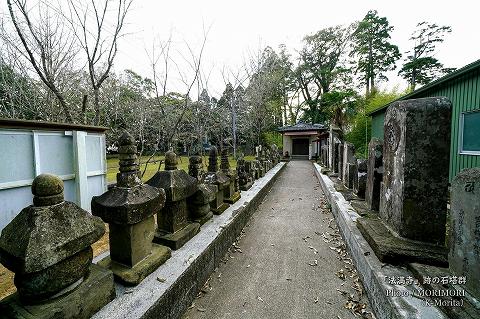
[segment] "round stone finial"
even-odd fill
[[[58,177],[54,175],[50,174],[39,174],[34,180],[32,184],[32,194],[34,195],[33,202],[35,206],[48,206],[60,203],[64,201],[64,184],[62,180]]]
[[[177,168],[178,162],[176,154],[172,151],[168,151],[165,155],[165,170],[176,170]]]
[[[118,145],[120,146],[131,145],[135,145],[135,140],[131,134],[126,131],[124,131],[118,140]]]

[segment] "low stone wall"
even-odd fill
[[[134,287],[126,287],[116,282],[117,297],[92,317],[97,319],[132,318],[180,318],[195,298],[211,274],[221,261],[228,249],[240,234],[242,230],[287,163],[278,164],[259,179],[254,184],[249,190],[241,193],[242,197],[239,201],[232,205],[220,215],[215,217],[203,225],[200,232],[181,248],[172,252],[172,257],[138,285]],[[97,257],[95,261],[102,259],[107,253]]]
[[[422,288],[418,284],[408,286],[392,285],[387,282],[386,278],[391,277],[415,277],[412,273],[403,268],[381,263],[374,253],[369,245],[356,226],[356,219],[360,217],[355,210],[339,191],[335,189],[334,183],[328,176],[321,173],[322,167],[315,163],[315,172],[324,193],[330,205],[337,224],[355,264],[373,310],[377,318],[383,319],[406,318],[434,318],[438,319],[447,318],[438,308],[432,305],[426,305],[424,301],[412,295],[414,291]]]

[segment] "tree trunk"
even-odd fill
[[[95,87],[93,93],[94,91],[94,104],[95,114],[94,121],[94,125],[99,125],[100,121],[100,116],[99,97],[99,88],[97,87]]]

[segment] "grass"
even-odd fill
[[[118,158],[111,158],[107,160],[107,183],[116,182],[116,175],[118,171]],[[158,162],[154,163],[149,163],[146,170],[142,180],[145,181],[149,179],[157,172],[159,163]],[[187,156],[178,156],[178,169],[182,169],[188,172],[188,167],[189,161]],[[236,169],[236,162],[231,155],[229,161],[231,169]],[[203,162],[205,170],[208,165],[208,156],[203,156]],[[143,156],[140,160],[141,163],[146,162],[149,157],[147,156]],[[155,156],[153,160],[164,160],[164,156]],[[245,160],[254,160],[254,156],[245,156]],[[141,173],[145,168],[145,164],[141,164],[140,168]],[[163,170],[164,168],[163,161],[160,169]],[[220,160],[219,163],[220,166]]]

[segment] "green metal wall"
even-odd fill
[[[384,122],[385,112],[379,112],[373,115],[372,114],[371,131],[371,136],[383,140],[384,134],[384,128],[383,126]]]
[[[409,98],[416,98],[442,96],[448,97],[452,103],[451,143],[449,176],[450,182],[454,176],[463,169],[474,167],[480,167],[480,156],[472,155],[463,155],[459,154],[458,146],[460,117],[462,112],[480,110],[480,69],[476,69],[471,72],[433,87]],[[378,137],[383,139],[383,125],[386,109],[381,112],[372,115],[372,136]]]

